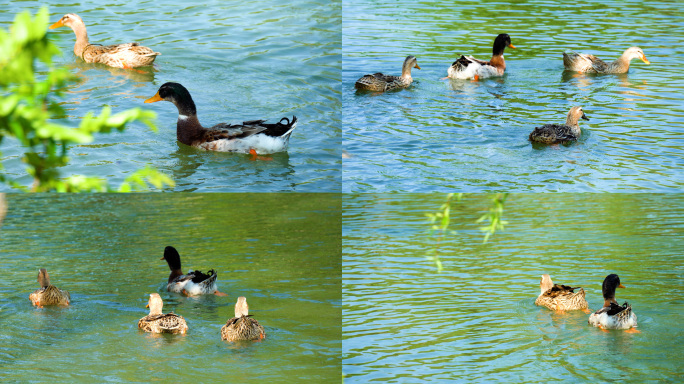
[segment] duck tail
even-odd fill
[[[291,120],[286,117],[283,117],[278,123],[279,125],[283,125],[287,126],[289,128],[286,132],[281,135],[282,139],[289,140],[289,137],[293,131],[296,127],[297,123],[297,117],[293,115],[292,119]],[[287,121],[285,122],[287,123],[283,124],[283,120]]]

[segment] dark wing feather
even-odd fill
[[[284,135],[289,132],[297,121],[297,119],[294,115],[291,120],[285,117],[277,123],[272,124],[264,122],[267,120],[259,120],[247,121],[236,125],[222,123],[214,126],[206,130],[203,134],[201,142],[209,142],[222,139],[242,139],[259,133],[274,137],[279,137]]]

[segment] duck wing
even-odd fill
[[[578,138],[572,133],[571,129],[569,126],[557,124],[547,124],[540,127],[536,127],[529,136],[529,140],[532,141],[550,144],[560,142],[575,140]]]
[[[225,139],[243,139],[261,133],[273,137],[282,137],[290,133],[296,125],[297,119],[294,115],[291,120],[285,117],[275,124],[266,123],[266,120],[256,120],[243,122],[242,124],[228,124],[224,123],[218,124],[206,130],[200,140],[204,142],[208,142]]]

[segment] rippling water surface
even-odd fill
[[[684,80],[678,65],[684,58],[680,45],[684,30],[684,3],[659,1],[609,1],[605,2],[533,1],[498,2],[376,1],[343,0],[343,148],[349,155],[343,166],[344,191],[428,191],[454,189],[469,191],[496,190],[531,191],[680,191],[684,179],[682,151],[684,147]],[[489,60],[495,35],[508,32],[516,49],[506,48],[506,76],[477,82],[442,80],[450,64],[462,53]],[[628,75],[578,76],[563,75],[562,51],[569,49],[594,54],[610,62],[631,46],[642,47],[651,65],[633,59]],[[590,121],[580,121],[584,133],[578,143],[557,147],[532,147],[527,138],[533,127],[547,123],[563,123],[570,106],[582,105]],[[380,95],[355,93],[354,82],[364,74],[378,72],[399,75],[405,56],[415,55],[422,70],[413,70],[414,83],[409,89]]]
[[[455,382],[591,382],[671,380],[684,374],[681,361],[683,283],[682,266],[684,200],[680,195],[584,194],[509,195],[503,217],[509,224],[484,244],[476,219],[490,208],[486,195],[469,195],[461,202],[452,204],[451,227],[456,233],[445,236],[438,250],[444,269],[441,273],[423,256],[438,240],[428,235],[425,213],[435,212],[444,201],[444,195],[392,194],[344,195],[343,238],[343,372],[348,383],[448,381]],[[541,273],[550,273],[555,282],[585,287],[590,308],[596,310],[602,305],[601,284],[606,275],[617,272],[626,288],[617,291],[617,300],[630,302],[638,318],[639,335],[613,330],[605,333],[587,324],[588,316],[579,310],[560,315],[534,305]]]
[[[117,195],[7,196],[8,212],[0,230],[0,265],[5,273],[0,285],[0,382],[195,382],[199,383],[222,382],[240,383],[255,382],[333,382],[339,379],[341,363],[341,327],[340,196],[319,194],[139,194],[123,196]],[[165,245],[174,245],[181,255],[184,270],[214,268],[218,274],[218,287],[227,297],[206,296],[190,298],[164,291],[170,270],[162,257]],[[220,328],[233,314],[237,296],[247,296],[251,314],[265,327],[266,337],[262,342],[232,343],[220,341]],[[150,312],[144,307],[153,291],[163,296],[165,314],[172,311],[185,317],[189,327],[188,334],[155,336],[137,331],[137,321]],[[47,268],[53,284],[70,292],[72,301],[67,308],[33,308],[27,296],[37,288],[36,276],[39,267]]]
[[[48,36],[57,37],[64,56],[57,63],[65,65],[81,79],[78,83],[71,85],[64,101],[69,125],[75,126],[88,111],[100,111],[107,104],[115,112],[135,107],[143,107],[157,112],[157,134],[142,124],[131,124],[124,133],[97,135],[93,143],[71,147],[71,161],[62,171],[64,175],[77,174],[107,177],[115,187],[130,173],[149,164],[174,177],[177,191],[312,191],[337,192],[341,189],[340,168],[341,119],[340,83],[341,53],[340,29],[341,5],[337,3],[298,0],[286,2],[265,0],[256,2],[210,1],[195,5],[185,2],[134,1],[117,4],[103,1],[69,4],[51,2],[13,1],[0,4],[0,27],[7,28],[18,11],[28,9],[34,14],[42,5],[50,4],[50,19],[53,23],[66,13],[77,13],[83,18],[91,43],[111,44],[137,41],[162,53],[155,61],[154,69],[126,70],[84,63],[72,54],[76,36],[66,27],[50,31]],[[194,149],[176,142],[177,109],[170,103],[143,104],[144,100],[154,95],[160,86],[167,81],[179,82],[189,90],[197,106],[199,120],[206,127],[222,122],[237,123],[247,120],[268,119],[273,122],[296,114],[300,123],[291,138],[288,152],[274,155],[272,161],[251,161],[247,155],[208,152]],[[5,172],[25,185],[31,185],[30,177],[19,178],[25,171],[21,158],[23,151],[16,141],[7,140],[0,147]]]

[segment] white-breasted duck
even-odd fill
[[[205,274],[200,271],[191,271],[186,274],[182,272],[180,256],[177,250],[171,246],[167,246],[164,251],[164,255],[160,260],[166,260],[171,271],[168,279],[167,290],[171,292],[182,293],[186,295],[191,296],[206,294],[214,294],[218,296],[227,296],[226,294],[218,291],[216,283],[217,277],[217,273],[212,269]]]
[[[448,77],[454,79],[477,79],[503,75],[506,68],[506,64],[504,58],[504,51],[506,47],[515,48],[511,43],[510,35],[506,34],[499,34],[494,40],[492,57],[490,61],[485,61],[476,59],[472,56],[462,56],[453,63],[448,69]]]
[[[235,152],[250,153],[251,149],[260,154],[274,153],[287,150],[291,133],[296,128],[297,119],[294,115],[291,120],[285,117],[275,124],[264,123],[266,120],[247,121],[240,124],[219,123],[209,128],[202,127],[197,117],[196,107],[188,90],[179,83],[167,82],[161,86],[156,94],[144,102],[149,103],[160,101],[170,101],[177,107],[179,114],[177,122],[177,140],[184,144],[207,150],[223,152]]]
[[[604,303],[603,307],[589,316],[588,324],[604,329],[623,329],[630,333],[640,333],[635,328],[637,325],[637,318],[630,305],[626,301],[623,305],[619,305],[615,299],[615,293],[617,288],[625,288],[621,283],[618,274],[610,274],[604,280],[602,286],[602,291],[604,299]]]

